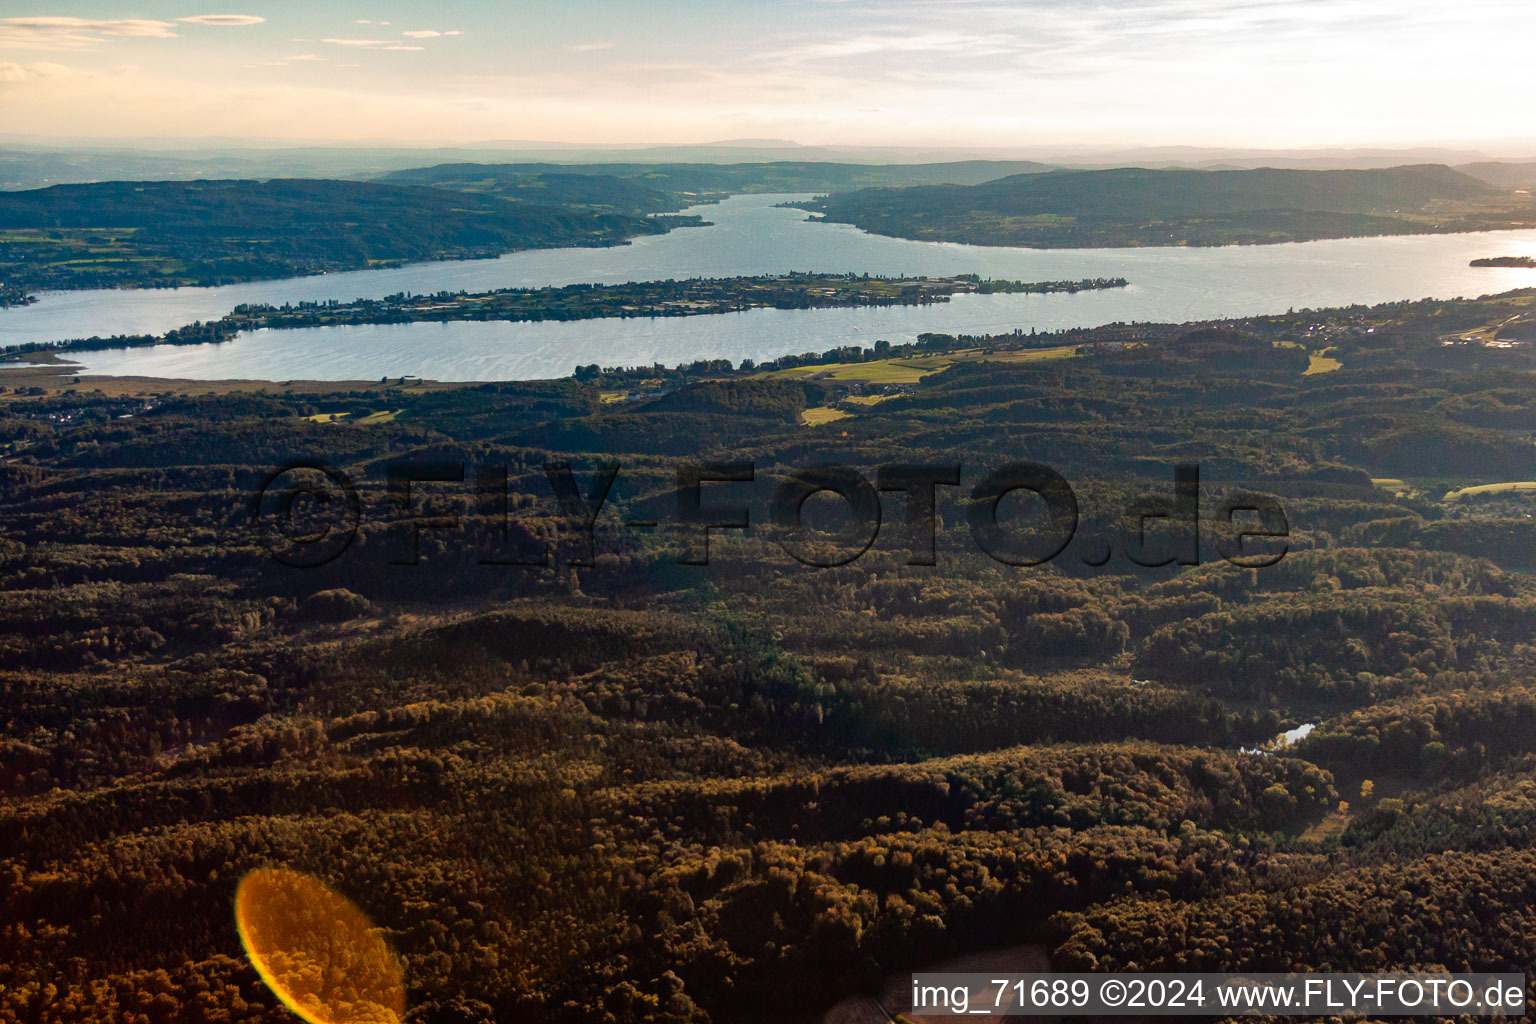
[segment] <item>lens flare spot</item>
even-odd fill
[[[285,869],[265,868],[249,872],[239,884],[235,901],[236,922],[242,944],[261,978],[290,1010],[311,1024],[398,1024],[405,1011],[403,974],[399,961],[364,913],[348,900],[309,875]]]

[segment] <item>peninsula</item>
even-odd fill
[[[1536,203],[1529,194],[1493,185],[1442,165],[1417,165],[1373,170],[1212,170],[1127,168],[1020,174],[970,186],[938,185],[839,192],[797,205],[830,222],[848,223],[870,233],[926,241],[1048,248],[1263,244],[1358,236],[1464,232],[1536,226]]]

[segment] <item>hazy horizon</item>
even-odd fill
[[[1273,151],[1441,147],[1505,157],[1536,153],[1536,136],[1524,126],[1524,42],[1536,27],[1536,10],[1479,0],[1456,7],[1413,0],[1382,17],[1376,5],[1312,0],[1250,0],[1218,6],[1187,0],[1004,3],[993,0],[794,0],[777,4],[656,4],[579,0],[554,9],[462,2],[435,5],[428,14],[399,2],[326,6],[267,1],[225,9],[174,3],[13,3],[0,24],[0,111],[9,137],[91,144],[345,145],[420,148],[677,147],[771,142],[775,145],[969,151],[1025,156],[1156,146]]]
[[[1370,157],[1421,159],[1428,162],[1464,160],[1536,160],[1536,142],[1432,140],[1367,145],[1227,146],[1172,143],[1133,145],[1046,145],[1020,146],[808,144],[794,139],[712,139],[695,142],[656,140],[641,142],[574,142],[556,139],[505,139],[421,140],[306,138],[226,138],[199,136],[90,136],[0,133],[0,145],[38,151],[205,153],[264,153],[296,150],[549,153],[568,152],[572,157],[679,150],[785,153],[830,154],[855,161],[888,158],[893,162],[984,160],[1020,160],[1065,161],[1071,158],[1143,157],[1148,159],[1205,161],[1272,156],[1288,159]]]

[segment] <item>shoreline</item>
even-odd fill
[[[341,392],[369,392],[376,393],[407,392],[415,394],[473,387],[483,383],[475,381],[444,381],[411,377],[406,384],[381,384],[377,378],[368,380],[319,380],[299,379],[276,381],[253,378],[230,378],[207,380],[145,376],[123,376],[78,373],[84,364],[58,358],[56,353],[40,352],[9,362],[0,363],[0,388],[12,390],[6,397],[13,400],[40,399],[73,393],[125,397],[147,397],[168,393],[184,395],[224,394],[235,392],[261,392],[291,394],[325,394]],[[27,394],[30,389],[40,389],[40,393]]]
[[[949,247],[964,246],[990,250],[1005,249],[1036,253],[1149,251],[1163,249],[1168,251],[1273,248],[1367,239],[1405,239],[1504,234],[1521,231],[1536,231],[1536,225],[1516,225],[1459,230],[1427,230],[1398,233],[1365,233],[1258,242],[1194,243],[1167,245],[1140,244],[1060,246],[996,244],[917,238],[874,231],[851,223],[807,216],[806,222],[849,228],[868,236]],[[186,290],[209,290],[242,285],[311,280],[322,277],[426,267],[455,262],[485,262],[529,252],[551,252],[622,248],[645,240],[664,237],[670,233],[636,236],[607,245],[520,248],[495,255],[412,261],[367,267],[321,271],[309,274],[244,279],[209,285],[177,284],[80,288],[50,288],[28,293],[30,301],[0,305],[0,314],[9,309],[18,309],[58,296],[69,296],[92,292],[162,292]],[[674,229],[715,227],[714,221],[695,225],[680,225]],[[612,283],[621,284],[651,283],[662,278]],[[775,209],[800,209],[788,204],[776,204]],[[610,282],[568,282],[568,284],[605,284]]]
[[[807,216],[807,222],[848,227],[870,236],[939,245],[966,246],[987,249],[1012,249],[1037,252],[1062,252],[1142,250],[1192,250],[1247,249],[1365,239],[1384,239],[1432,237],[1459,235],[1487,235],[1508,232],[1536,230],[1536,224],[1518,224],[1496,227],[1482,227],[1466,230],[1419,230],[1407,232],[1381,232],[1333,235],[1265,241],[1238,241],[1209,243],[1187,242],[1176,244],[1145,244],[1137,243],[1082,245],[1027,245],[968,241],[957,239],[934,239],[874,230],[849,221],[833,221],[820,216]]]

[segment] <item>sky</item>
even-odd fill
[[[969,147],[1184,145],[1272,148],[1464,143],[1536,153],[1529,70],[1536,5],[1512,0],[1241,0],[1229,3],[1200,0],[562,0],[422,3],[264,2],[225,4],[6,0],[0,7],[0,132],[8,135],[458,145],[510,140],[599,144],[688,144],[733,139],[786,139],[810,145]]]

